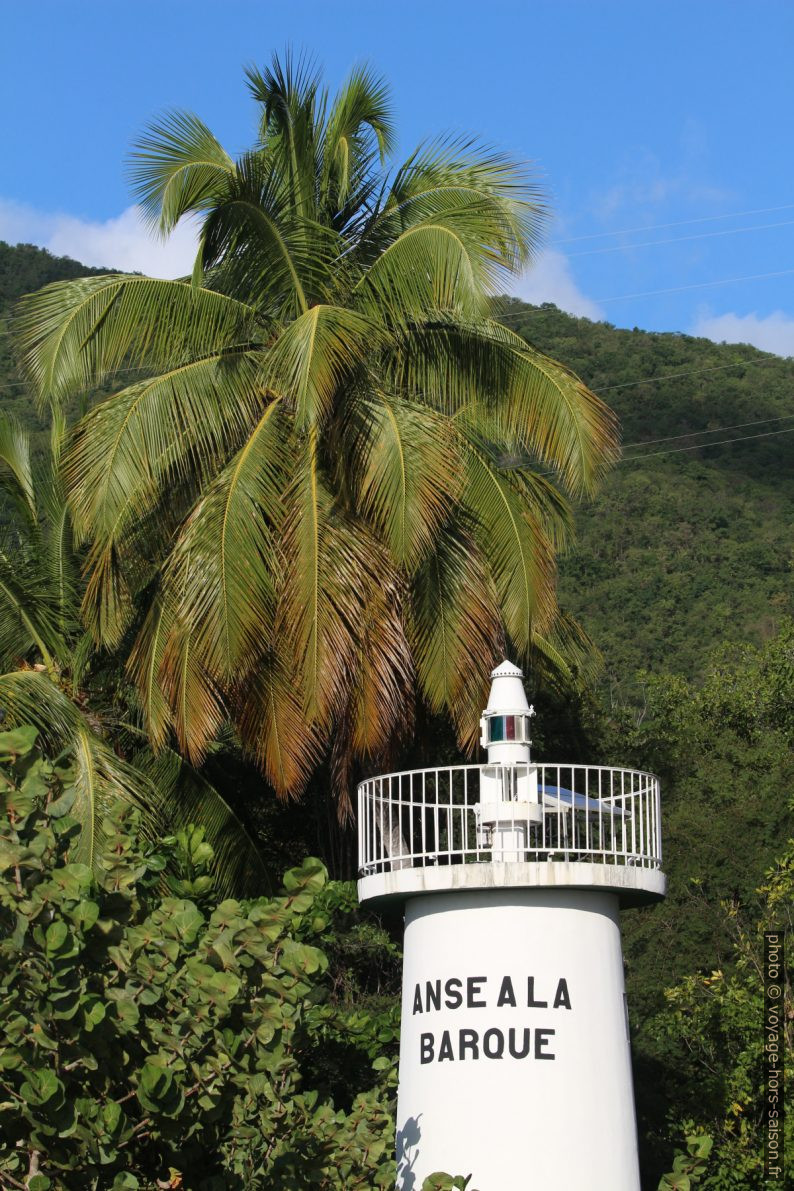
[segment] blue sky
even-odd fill
[[[404,0],[396,5],[298,0],[40,0],[3,6],[0,99],[5,116],[0,174],[0,239],[33,241],[87,262],[173,275],[185,269],[192,242],[187,228],[166,249],[146,239],[124,181],[123,162],[130,140],[148,118],[169,105],[193,108],[233,152],[247,146],[253,132],[253,109],[243,84],[242,67],[290,44],[315,56],[333,87],[357,61],[368,60],[391,82],[403,154],[422,138],[444,131],[472,133],[536,164],[555,210],[545,251],[532,271],[514,284],[515,293],[624,326],[701,333],[794,355],[794,161],[792,157],[794,6],[790,0],[588,0],[456,0]]]

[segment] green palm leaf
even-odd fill
[[[359,509],[385,543],[397,564],[413,569],[432,546],[437,530],[447,519],[459,494],[463,467],[456,434],[450,422],[422,404],[378,393],[362,396],[353,407],[350,420],[350,455],[354,463],[353,474]]]
[[[354,311],[340,307],[317,304],[294,320],[282,331],[270,352],[265,370],[268,386],[294,408],[295,425],[300,429],[321,425],[331,411],[334,398],[346,383],[354,377],[378,342],[382,331],[376,322]]]
[[[411,638],[419,684],[429,707],[434,712],[449,711],[457,722],[460,736],[467,742],[471,731],[466,715],[483,706],[482,693],[487,694],[488,674],[505,647],[498,601],[485,564],[472,539],[465,531],[446,527],[437,537],[434,549],[423,562],[413,579],[411,594]]]
[[[301,686],[301,676],[293,670],[277,640],[276,646],[260,657],[250,676],[235,693],[236,720],[243,745],[260,767],[280,797],[298,797],[304,789],[314,769],[321,759],[323,739],[315,724],[306,714],[306,699]]]
[[[358,67],[352,72],[329,111],[323,139],[323,153],[321,185],[326,203],[333,211],[343,207],[351,192],[355,191],[365,177],[373,155],[371,140],[375,142],[380,163],[384,163],[394,146],[395,132],[386,84],[367,67]]]
[[[161,672],[162,691],[172,710],[174,730],[180,747],[192,764],[200,765],[205,758],[208,747],[227,717],[222,692],[207,671],[196,644],[196,628],[176,620],[164,648]]]
[[[167,235],[185,213],[210,208],[234,168],[234,163],[204,123],[192,113],[180,110],[172,110],[151,124],[146,132],[134,142],[129,174],[132,189],[149,221]]]
[[[3,412],[0,416],[0,490],[11,502],[14,509],[22,515],[23,522],[35,527],[37,519],[37,512],[31,462],[29,435],[15,417]]]
[[[510,638],[523,654],[529,653],[534,627],[539,629],[550,624],[556,613],[554,553],[539,521],[530,516],[520,493],[505,474],[499,472],[487,455],[485,445],[471,441],[468,437],[466,459],[467,481],[462,500],[471,517],[474,537],[493,577],[504,623]]]
[[[37,728],[46,751],[59,755],[63,754],[73,761],[75,768],[74,785],[76,797],[72,812],[82,826],[77,858],[92,866],[103,850],[102,823],[109,810],[119,801],[134,806],[142,812],[144,829],[153,837],[161,830],[162,824],[155,789],[143,774],[119,758],[106,742],[92,727],[86,717],[57,685],[45,674],[28,670],[21,670],[0,675],[0,705],[4,713],[4,723],[10,727],[31,724]]]
[[[212,784],[171,749],[162,749],[156,755],[144,748],[133,756],[133,765],[149,780],[156,791],[164,823],[170,834],[198,823],[204,830],[206,839],[213,849],[212,869],[219,897],[261,896],[271,891],[272,884],[256,843],[240,819]]]
[[[248,342],[252,329],[252,312],[247,305],[224,295],[180,281],[168,281],[136,276],[108,275],[54,283],[22,299],[17,307],[13,325],[18,344],[21,370],[40,396],[57,404],[76,392],[90,390],[107,377],[124,370],[160,370]]]
[[[247,675],[263,645],[272,635],[277,595],[276,576],[281,565],[278,535],[283,517],[282,495],[289,469],[285,428],[279,399],[271,403],[241,450],[207,488],[183,526],[164,573],[164,589],[180,623],[194,625],[193,647],[205,670],[217,680],[231,683]]]

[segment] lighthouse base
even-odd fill
[[[485,890],[416,897],[406,907],[397,1139],[398,1187],[405,1191],[419,1191],[426,1176],[437,1171],[473,1176],[471,1186],[479,1191],[640,1191],[627,1017],[616,894],[581,890]]]

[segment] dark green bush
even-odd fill
[[[111,818],[99,881],[86,866],[69,860],[80,828],[71,815],[70,769],[51,763],[36,750],[33,728],[0,734],[0,1030],[5,1040],[0,1057],[0,1181],[8,1187],[47,1188],[290,1188],[373,1188],[393,1185],[392,1057],[385,1023],[360,1010],[351,1027],[354,1048],[368,1055],[369,1091],[350,1095],[347,1112],[304,1085],[304,1071],[329,1036],[342,1036],[349,1014],[329,993],[326,957],[315,936],[329,931],[326,873],[313,859],[287,873],[281,896],[246,902],[216,900],[207,867],[212,852],[197,829],[152,844],[141,837],[134,812],[119,811]]]

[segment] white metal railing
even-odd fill
[[[450,766],[388,774],[371,778],[358,786],[358,840],[359,872],[363,876],[408,868],[505,860],[598,862],[661,869],[660,791],[658,778],[651,773],[610,767],[524,764]]]

